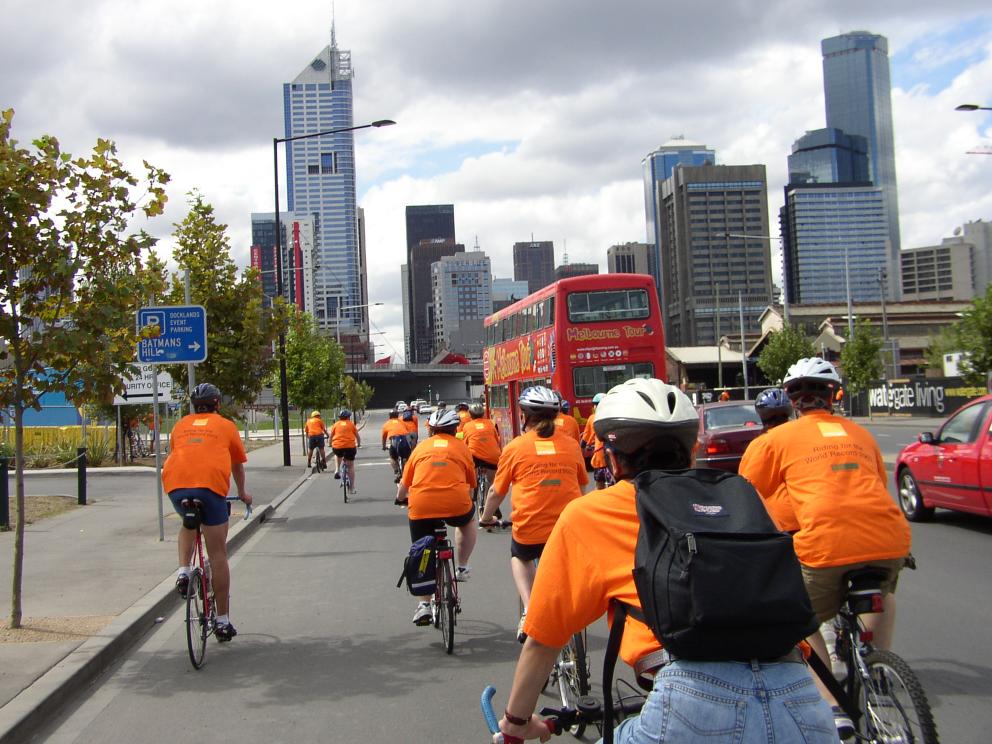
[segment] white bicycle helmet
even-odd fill
[[[525,389],[521,394],[518,400],[518,404],[523,412],[528,415],[539,415],[543,414],[553,417],[560,412],[560,399],[551,389],[541,386],[532,386]]]
[[[597,437],[617,451],[626,454],[634,454],[651,443],[653,449],[674,444],[682,448],[687,460],[697,440],[698,413],[691,401],[681,390],[658,379],[634,378],[614,387],[605,394],[597,407],[594,428]]]
[[[400,413],[401,413],[407,410],[408,408],[407,404],[403,403],[398,403],[396,407],[396,410]]]
[[[783,388],[795,407],[800,410],[815,409],[831,409],[834,391],[842,385],[841,380],[833,364],[819,357],[801,358],[789,368],[783,381]]]
[[[443,409],[432,412],[428,420],[428,426],[434,429],[439,429],[456,428],[460,423],[460,419],[456,411],[452,410]]]

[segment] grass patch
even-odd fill
[[[60,495],[25,495],[25,519],[27,524],[32,524],[40,520],[54,516],[76,508],[78,504],[75,497]],[[16,511],[15,498],[12,494],[8,499],[11,524],[11,529],[16,521]]]

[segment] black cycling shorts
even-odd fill
[[[388,450],[388,455],[390,459],[397,460],[398,458],[398,454],[395,445],[389,445]]]
[[[310,450],[323,448],[324,444],[324,435],[315,435],[308,438],[308,445]]]
[[[522,544],[511,538],[511,556],[524,561],[533,561],[539,559],[542,555],[545,544]]]
[[[413,520],[409,520],[409,526],[412,543],[419,539],[426,536],[434,535],[435,529],[446,524],[452,527],[459,527],[467,525],[472,521],[475,516],[476,510],[474,504],[468,512],[461,516],[440,518],[429,518]]]
[[[336,448],[332,448],[333,454],[346,460],[353,461],[356,459],[357,452],[357,448],[344,448],[340,449]]]
[[[478,467],[485,468],[493,470],[497,470],[498,466],[487,461],[478,458],[473,455],[474,466]]]

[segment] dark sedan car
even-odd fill
[[[754,408],[753,401],[729,401],[704,404],[698,407],[699,417],[698,442],[696,453],[696,466],[714,468],[737,472],[743,454],[749,443],[763,432],[763,425]]]
[[[992,395],[985,395],[967,403],[950,416],[936,433],[926,432],[919,435],[918,441],[906,446],[896,460],[895,474],[900,506],[907,518],[913,521],[923,521],[933,517],[935,506],[992,517]]]

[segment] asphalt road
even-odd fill
[[[497,685],[497,706],[505,701],[519,647],[514,638],[517,602],[508,569],[508,535],[480,534],[470,583],[461,585],[464,611],[458,620],[455,655],[444,655],[439,631],[410,624],[415,602],[395,584],[409,542],[404,512],[392,506],[392,474],[377,447],[360,449],[359,495],[346,506],[330,474],[312,477],[234,557],[233,617],[240,636],[224,647],[211,641],[204,669],[193,672],[186,655],[184,624],[180,612],[170,616],[42,737],[45,742],[161,742],[185,735],[222,741],[287,743],[357,741],[487,741],[477,699],[486,684]],[[987,623],[992,611],[985,570],[992,557],[992,520],[940,512],[933,523],[912,527],[919,570],[904,573],[900,581],[896,649],[920,674],[933,706],[943,742],[985,742],[992,727],[992,648]],[[883,449],[898,448],[917,433],[906,427],[872,425]],[[600,675],[606,625],[601,621],[590,630],[594,679]],[[366,431],[377,431],[380,422],[372,421]]]

